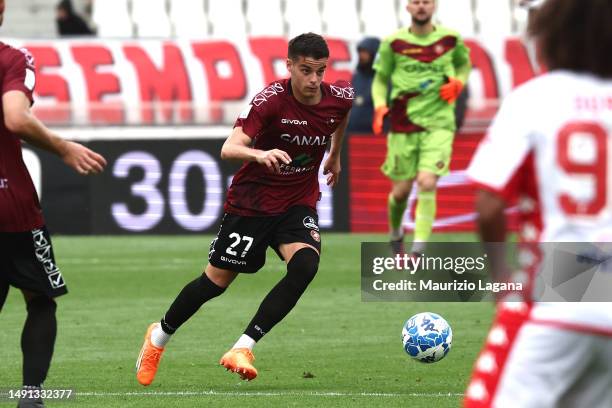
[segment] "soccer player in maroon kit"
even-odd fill
[[[307,33],[296,37],[289,42],[287,66],[291,78],[274,82],[254,97],[251,103],[239,116],[232,133],[221,150],[222,159],[245,161],[233,179],[225,205],[225,214],[218,235],[210,245],[209,262],[202,275],[184,287],[161,320],[149,326],[137,364],[137,380],[144,385],[149,385],[153,380],[166,344],[173,333],[207,301],[222,294],[239,273],[254,273],[264,265],[267,247],[271,246],[287,264],[287,273],[268,294],[237,343],[221,359],[220,364],[249,381],[257,377],[252,349],[257,342],[289,313],[317,273],[321,244],[316,206],[319,196],[318,171],[327,146],[331,146],[324,167],[328,186],[336,185],[340,171],[340,152],[354,93],[349,83],[342,81],[331,84],[322,81],[328,61],[329,51],[325,40],[317,34]]]
[[[11,285],[22,290],[27,308],[27,316],[21,339],[23,358],[23,389],[35,391],[30,395],[36,396],[46,377],[51,361],[57,329],[55,297],[65,294],[67,290],[62,275],[55,262],[49,234],[46,228],[41,209],[33,183],[23,160],[20,139],[57,155],[69,166],[82,175],[101,172],[106,164],[103,157],[79,144],[64,140],[44,126],[31,112],[36,75],[33,58],[26,49],[17,49],[0,42],[0,78],[2,97],[0,104],[2,119],[0,123],[0,311],[5,301]],[[19,403],[19,407],[43,407],[41,398],[24,398]],[[0,26],[4,16],[5,0],[0,0]]]

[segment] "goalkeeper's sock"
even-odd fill
[[[403,236],[403,228],[402,223],[404,215],[407,205],[407,201],[400,202],[396,201],[392,194],[389,194],[388,201],[388,216],[390,232],[391,236],[391,240],[400,240]]]
[[[423,254],[425,251],[426,246],[427,242],[423,241],[413,241],[412,247],[411,249],[411,253],[416,256]]]
[[[420,192],[418,194],[418,200],[416,208],[415,217],[414,245],[412,250],[416,252],[423,253],[424,251],[425,244],[430,238],[436,213],[436,191]]]
[[[256,343],[254,339],[249,336],[245,334],[243,334],[234,345],[232,348],[233,349],[248,348],[246,349],[252,350]]]
[[[176,298],[161,321],[161,328],[166,334],[171,335],[184,323],[199,310],[204,303],[222,294],[226,288],[219,287],[206,276],[206,273],[202,275],[185,286]]]

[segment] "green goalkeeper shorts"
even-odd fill
[[[386,159],[381,168],[382,172],[392,180],[397,181],[413,179],[417,176],[417,172],[426,171],[441,176],[448,174],[454,136],[454,132],[447,130],[434,130],[407,134],[390,132],[387,139],[387,154]]]

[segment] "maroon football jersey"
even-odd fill
[[[0,232],[16,232],[27,231],[41,227],[44,223],[40,206],[35,188],[22,157],[21,140],[7,129],[5,125],[2,102],[0,98],[0,104],[2,115],[0,122]],[[0,78],[2,90],[2,95],[9,91],[15,90],[23,92],[33,104],[32,92],[35,84],[35,71],[33,57],[24,49],[19,50],[0,42]]]
[[[246,110],[236,120],[235,127],[242,127],[243,131],[254,140],[253,148],[263,150],[279,149],[286,152],[293,160],[289,165],[281,164],[281,172],[277,174],[271,172],[266,166],[253,162],[246,162],[234,177],[229,190],[225,206],[225,212],[247,216],[277,215],[296,205],[308,206],[316,210],[316,203],[319,197],[318,171],[331,137],[351,108],[354,95],[353,89],[347,81],[339,81],[333,84],[321,82],[322,98],[319,104],[313,105],[303,105],[292,94],[290,78],[272,83],[260,93],[255,96]]]

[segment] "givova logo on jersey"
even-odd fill
[[[284,119],[284,118],[280,120],[282,124],[286,124],[297,125],[306,126],[308,125],[308,121],[304,120]]]

